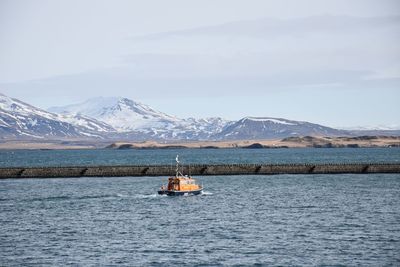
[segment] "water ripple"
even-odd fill
[[[345,266],[349,265],[372,266],[398,266],[400,251],[400,179],[399,175],[301,175],[197,177],[207,187],[203,195],[188,197],[176,197],[158,196],[156,192],[164,177],[53,179],[28,179],[23,181],[5,180],[0,181],[0,226],[0,266],[38,265],[43,266],[74,265],[95,266],[265,266]]]

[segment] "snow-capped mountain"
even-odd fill
[[[377,125],[371,126],[371,125],[369,126],[365,126],[347,127],[343,127],[339,128],[342,129],[352,131],[398,131],[400,130],[400,126],[398,125]]]
[[[261,117],[246,117],[226,127],[219,133],[217,133],[214,137],[219,140],[258,139],[266,139],[281,138],[293,136],[333,136],[348,135],[348,132],[327,127],[320,125],[307,122],[290,120],[279,118]]]
[[[0,138],[3,139],[12,138],[21,139],[42,139],[65,138],[100,138],[99,133],[101,129],[108,131],[112,131],[112,127],[104,125],[103,123],[91,119],[78,116],[62,115],[57,115],[35,107],[16,99],[10,98],[0,93]]]
[[[61,107],[54,107],[49,109],[50,112],[69,114],[73,115],[78,114],[88,116],[112,126],[114,128],[119,132],[125,132],[141,130],[162,129],[169,129],[173,127],[182,120],[177,118],[155,110],[148,106],[131,100],[126,98],[112,98],[99,97],[97,98],[90,99],[82,103]]]
[[[69,123],[77,127],[85,128],[86,129],[95,132],[104,132],[102,133],[116,132],[116,130],[111,126],[105,123],[81,114],[74,114],[64,113],[66,114],[60,113],[62,114],[57,114],[58,119],[65,122]]]
[[[94,98],[79,104],[52,108],[47,111],[35,107],[18,100],[0,94],[0,139],[88,139],[99,138],[113,140],[139,141],[150,140],[166,141],[171,140],[234,140],[257,139],[279,139],[294,136],[339,136],[362,135],[400,135],[399,131],[354,131],[340,130],[308,122],[266,117],[246,117],[238,121],[230,121],[219,118],[196,119],[194,118],[182,119],[157,111],[146,105],[124,98]]]
[[[177,123],[168,131],[162,134],[169,139],[194,140],[209,140],[214,135],[219,132],[231,122],[227,120],[220,118],[216,117],[214,118],[197,119],[193,118],[183,119]]]
[[[113,98],[97,97],[81,103],[62,107],[51,107],[49,111],[72,116],[82,115],[92,117],[111,126],[119,132],[121,138],[126,139],[132,138],[136,140],[155,139],[162,139],[166,140],[177,139],[189,140],[207,139],[212,135],[222,130],[229,121],[219,118],[196,119],[192,118],[186,119],[182,119],[157,111],[150,107],[141,103],[125,98]]]

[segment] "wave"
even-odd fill
[[[24,200],[29,202],[38,201],[67,201],[80,200],[101,199],[119,199],[123,198],[140,199],[152,199],[162,197],[167,197],[167,195],[160,195],[156,193],[150,194],[134,194],[130,195],[126,194],[117,193],[115,194],[108,194],[94,195],[74,196],[72,195],[56,196],[40,197],[28,199]],[[214,194],[213,193],[205,191],[203,191],[201,195],[205,196],[209,196]],[[189,195],[187,196],[191,196],[193,195]]]
[[[133,195],[133,197],[138,198],[144,199],[155,198],[159,196],[163,196],[161,195],[159,195],[155,193],[156,194],[143,194]]]
[[[54,196],[38,198],[27,199],[26,201],[54,201],[73,200],[81,200],[92,199],[111,198],[120,198],[127,197],[126,195],[118,194],[104,194],[100,195],[95,195],[75,196]]]

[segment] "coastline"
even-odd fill
[[[175,141],[163,142],[153,141],[137,142],[123,141],[101,140],[97,141],[75,140],[52,140],[30,141],[4,141],[0,142],[0,150],[28,149],[37,150],[66,149],[64,150],[79,149],[101,149],[105,148],[112,149],[203,149],[236,148],[261,149],[294,148],[343,148],[348,147],[352,148],[387,147],[400,147],[400,136],[368,136],[346,137],[316,137],[306,136],[304,137],[290,137],[282,139],[260,140],[236,140],[214,141]]]

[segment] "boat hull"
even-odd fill
[[[202,189],[198,189],[200,190],[183,191],[165,190],[160,190],[159,189],[158,194],[162,195],[175,196],[192,195],[198,195],[202,193]]]

